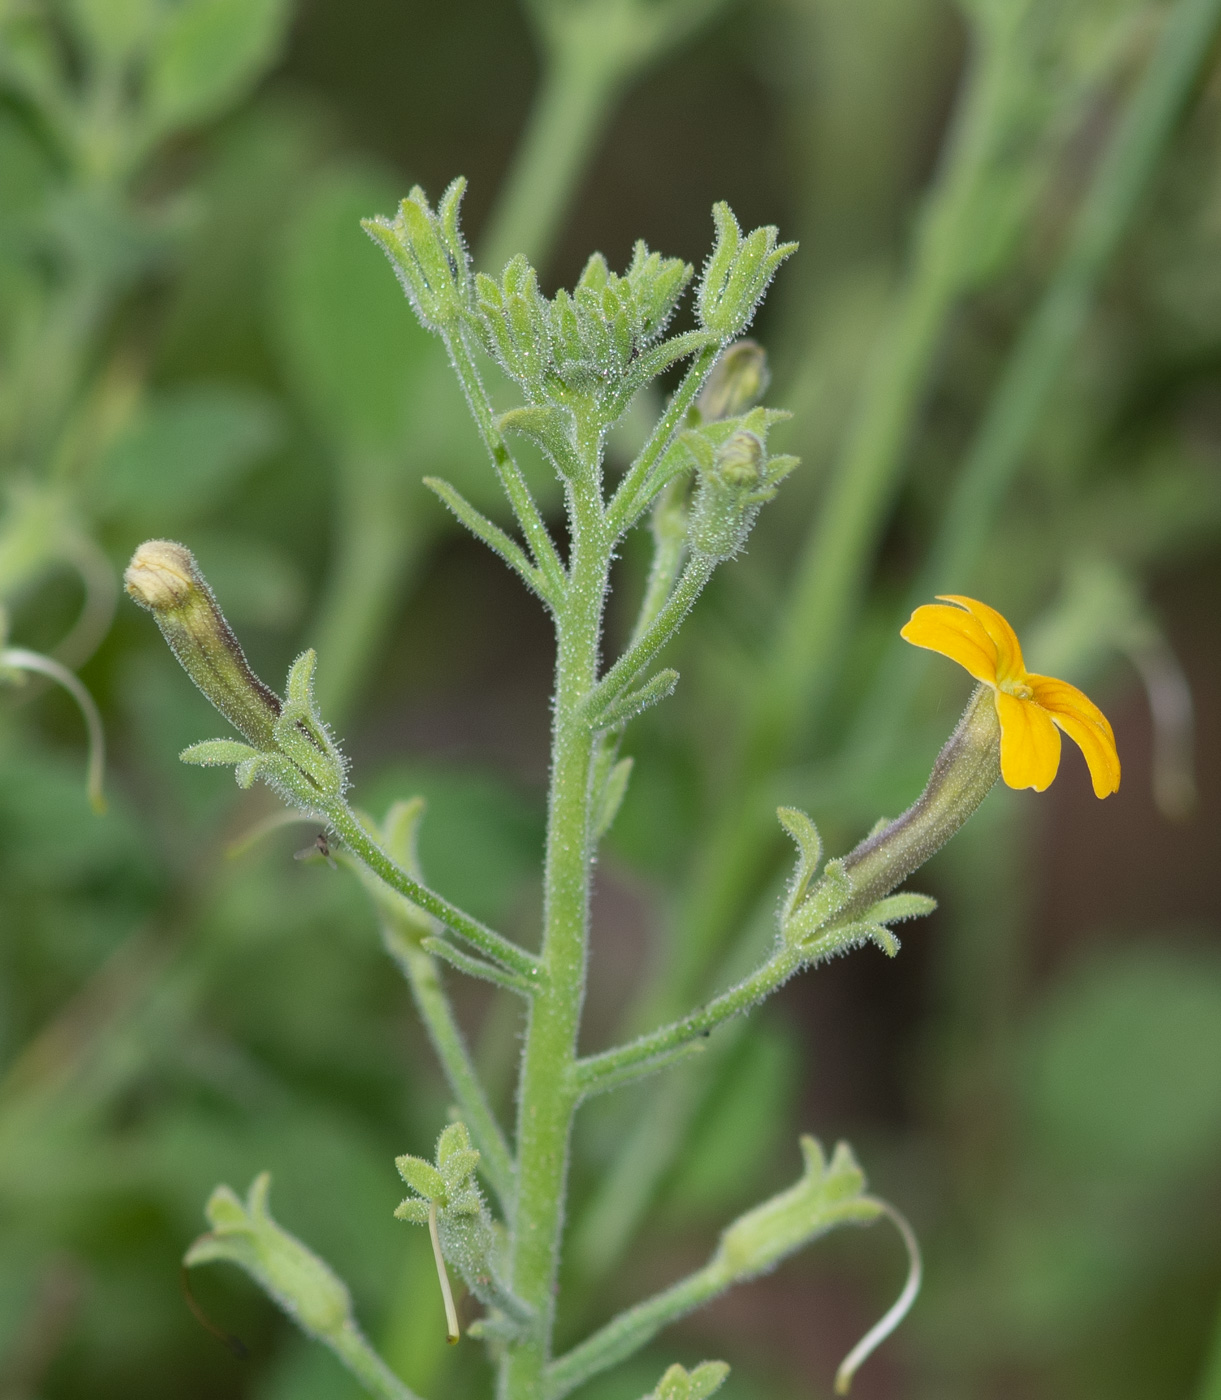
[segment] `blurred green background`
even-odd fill
[[[190,1315],[178,1267],[212,1185],[273,1170],[275,1214],[342,1272],[382,1353],[431,1400],[491,1394],[478,1345],[449,1350],[426,1238],[394,1221],[397,1152],[428,1153],[448,1107],[430,1050],[355,882],[298,853],[314,833],[294,826],[241,846],[273,804],[174,756],[221,726],[115,583],[134,545],[154,534],[190,544],[261,675],[275,685],[301,646],[318,646],[323,704],[354,761],[356,802],[374,812],[417,792],[430,802],[420,853],[430,884],[530,944],[538,917],[552,642],[536,603],[426,495],[419,478],[440,473],[491,512],[498,493],[457,389],[357,220],[467,174],[466,226],[478,258],[529,245],[548,289],[570,282],[595,247],[622,266],[636,238],[698,264],[709,246],[713,200],[802,242],[756,325],[801,466],[738,560],[721,572],[676,649],[680,691],[629,733],[633,783],[599,865],[586,1047],[692,999],[767,936],[785,855],[766,814],[781,799],[807,807],[836,851],[912,799],[968,691],[956,668],[902,657],[893,640],[917,580],[987,598],[1018,625],[1032,666],[1081,682],[1115,721],[1123,790],[1099,805],[1074,748],[1048,794],[1000,792],[916,882],[942,902],[891,963],[869,948],[803,977],[725,1039],[707,1067],[585,1110],[578,1127],[561,1318],[568,1339],[703,1260],[723,1222],[796,1174],[798,1132],[852,1140],[875,1188],[912,1218],[926,1250],[927,1286],[909,1322],[856,1381],[862,1400],[1221,1400],[1221,76],[1208,4],[1160,139],[1120,144],[1168,32],[1194,5],[1120,0],[738,0],[670,5],[681,21],[643,55],[650,0],[457,0],[441,7],[412,0],[0,0],[0,593],[13,645],[52,653],[79,673],[103,709],[110,749],[107,815],[88,809],[80,717],[63,693],[11,671],[0,693],[0,1398],[349,1400],[352,1383],[237,1275],[197,1271],[198,1303],[252,1353],[239,1362]],[[880,1232],[840,1234],[679,1327],[584,1395],[634,1400],[671,1360],[730,1360],[729,1400],[828,1395],[836,1363],[899,1290],[899,1245]],[[452,977],[460,1015],[507,1122],[518,1005]],[[852,491],[865,509],[837,637],[795,602],[817,562],[852,550]],[[787,730],[757,694],[776,617],[811,652]],[[1082,280],[1072,249],[1112,157],[1131,178],[1130,207]],[[648,565],[646,534],[623,558],[612,622],[625,632]],[[1055,288],[1083,322],[1059,343],[1036,318]],[[615,18],[596,74],[581,41]],[[735,760],[761,711],[754,778]]]

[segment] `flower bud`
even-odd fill
[[[703,422],[719,421],[744,414],[762,398],[770,381],[766,352],[754,341],[745,338],[728,346],[718,358],[697,400],[696,406]]]
[[[795,1184],[743,1215],[723,1232],[713,1263],[725,1271],[728,1281],[734,1282],[767,1272],[789,1255],[841,1223],[870,1223],[882,1210],[876,1201],[865,1195],[865,1177],[846,1142],[837,1144],[829,1163],[816,1139],[804,1135],[800,1141],[804,1167],[802,1175]]]
[[[235,636],[221,612],[189,549],[173,541],[151,540],[138,547],[124,575],[126,590],[134,601],[152,612],[169,646],[189,676],[208,699],[255,747],[265,751],[275,748],[274,729],[283,708],[279,697],[253,673]]]
[[[710,465],[701,471],[690,514],[689,543],[692,550],[715,559],[728,559],[742,549],[761,504],[773,494],[767,483],[765,454],[762,441],[753,433],[743,429],[736,432],[716,450]]]
[[[215,1189],[205,1209],[212,1230],[195,1241],[183,1260],[188,1267],[219,1260],[235,1263],[248,1273],[309,1335],[333,1343],[353,1326],[351,1301],[348,1289],[325,1262],[271,1218],[268,1208],[270,1176],[266,1171],[256,1178],[244,1203],[225,1185]]]

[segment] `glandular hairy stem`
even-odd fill
[[[499,1382],[499,1400],[538,1400],[550,1354],[571,1125],[578,1098],[573,1075],[585,982],[592,855],[592,770],[596,748],[585,702],[596,681],[599,642],[610,555],[597,503],[577,501],[570,589],[557,618],[557,668],[552,740],[551,786],[545,859],[545,898],[541,989],[531,1004],[518,1093],[518,1193],[511,1258],[511,1287],[538,1319],[532,1332],[504,1355]]]

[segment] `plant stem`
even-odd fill
[[[339,799],[320,808],[352,854],[389,887],[437,919],[459,937],[470,943],[488,956],[536,984],[540,974],[539,962],[534,956],[465,913],[417,881],[388,855],[374,839],[343,800]]]
[[[461,333],[446,337],[447,350],[500,482],[508,498],[538,567],[547,581],[553,600],[562,597],[567,581],[563,565],[524,477],[496,424],[494,412],[475,362]]]
[[[479,262],[497,273],[511,257],[523,252],[535,267],[545,266],[572,201],[577,186],[606,122],[621,83],[619,55],[597,46],[574,42],[549,46],[541,83],[507,178],[505,188],[482,240]]]
[[[360,1382],[365,1389],[380,1400],[419,1400],[416,1396],[390,1369],[355,1325],[349,1324],[343,1331],[325,1339],[326,1343]]]
[[[492,1187],[506,1216],[511,1218],[515,1184],[515,1172],[510,1150],[480,1081],[442,985],[435,959],[420,949],[410,933],[400,929],[383,912],[383,935],[387,949],[406,976],[418,1011],[456,1099],[462,1120],[469,1128],[482,1155],[481,1170]]]
[[[624,532],[632,526],[650,503],[648,483],[654,469],[672,442],[687,412],[697,398],[723,347],[718,343],[705,347],[697,353],[644,447],[622,480],[609,506],[608,515],[612,528],[618,533]]]
[[[596,681],[599,640],[612,546],[599,502],[583,492],[574,492],[571,580],[565,604],[556,615],[557,661],[552,741],[551,782],[545,860],[541,988],[531,1002],[518,1093],[518,1195],[512,1240],[511,1289],[538,1317],[537,1329],[509,1350],[501,1367],[499,1400],[538,1400],[549,1355],[572,1119],[578,1097],[571,1070],[575,1062],[587,958],[590,879],[593,852],[591,776],[596,748],[585,702]]]
[[[733,1284],[735,1277],[731,1268],[716,1256],[706,1266],[673,1286],[629,1309],[560,1358],[547,1369],[544,1400],[559,1400],[585,1381],[636,1352],[667,1325],[706,1303]]]
[[[711,577],[717,561],[701,554],[691,558],[684,569],[674,590],[642,636],[619,658],[589,697],[588,712],[594,719],[640,676],[672,638]]]

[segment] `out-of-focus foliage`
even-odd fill
[[[448,1349],[426,1240],[395,1226],[395,1156],[433,1142],[449,1105],[361,893],[319,859],[294,860],[316,833],[289,827],[232,853],[270,810],[172,756],[215,724],[136,619],[113,615],[116,568],[145,534],[187,537],[259,666],[279,675],[303,644],[320,648],[325,699],[359,761],[357,803],[380,816],[395,797],[427,796],[420,860],[437,888],[528,941],[538,916],[548,649],[516,586],[461,542],[419,480],[440,473],[490,513],[498,498],[456,388],[356,221],[465,170],[486,215],[506,154],[500,84],[528,89],[526,18],[504,45],[505,5],[287,5],[246,0],[0,1],[0,589],[10,640],[77,667],[102,706],[112,753],[105,818],[86,805],[79,715],[40,681],[0,689],[0,1397],[247,1395],[265,1400],[347,1396],[349,1381],[235,1276],[201,1270],[193,1285],[202,1308],[253,1352],[242,1366],[196,1322],[180,1295],[179,1260],[215,1182],[275,1173],[277,1219],[337,1268],[388,1361],[433,1400],[488,1393],[475,1348]],[[564,1331],[574,1340],[618,1305],[705,1255],[722,1223],[794,1174],[784,1142],[851,1131],[876,1181],[913,1216],[931,1267],[911,1331],[862,1396],[1200,1397],[1221,1297],[1221,979],[1212,853],[1218,832],[1217,530],[1221,519],[1221,96],[1215,67],[1203,71],[996,511],[956,585],[1033,622],[1030,664],[1102,688],[1118,719],[1125,787],[1093,838],[1070,794],[1051,808],[999,793],[931,871],[944,912],[891,963],[837,964],[726,1038],[696,1073],[588,1110],[577,1137]],[[665,52],[641,85],[574,130],[572,189],[538,194],[574,218],[536,231],[560,270],[593,245],[620,266],[635,235],[694,258],[713,197],[804,242],[757,335],[771,350],[775,402],[796,410],[785,444],[804,456],[787,510],[764,522],[683,639],[683,688],[633,735],[634,774],[602,865],[591,993],[592,1034],[605,1042],[750,962],[778,895],[781,851],[764,839],[719,912],[699,854],[729,807],[728,849],[758,810],[799,800],[837,840],[910,801],[962,692],[945,672],[884,670],[907,589],[926,561],[1016,339],[1060,263],[1077,211],[1173,4],[902,4],[889,0],[740,0]],[[905,333],[917,347],[892,456],[866,443],[882,496],[860,556],[860,594],[765,773],[743,776],[744,730],[804,546],[869,415],[878,364]],[[734,1348],[729,1400],[815,1393],[894,1288],[895,1261],[878,1245],[862,1266],[839,1244],[675,1335],[684,1362]],[[517,1004],[463,988],[458,1009],[503,1112],[511,1102]],[[583,1395],[629,1400],[653,1390],[672,1353],[661,1346]],[[860,713],[895,714],[881,756],[862,740]],[[643,588],[644,554],[627,549],[621,585],[629,601]],[[436,62],[429,44],[460,31],[470,62]],[[622,1191],[624,1145],[645,1163]],[[681,1163],[672,1142],[689,1125],[696,1149]]]

